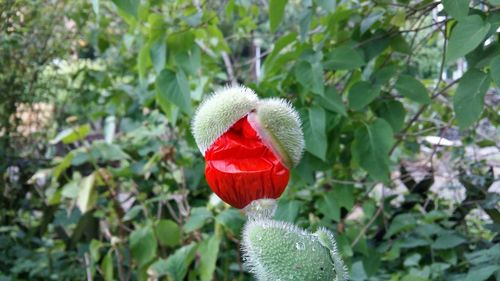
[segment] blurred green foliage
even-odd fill
[[[263,97],[276,96],[288,98],[301,113],[306,140],[306,152],[300,165],[292,171],[292,180],[279,202],[276,219],[293,222],[312,231],[322,226],[336,232],[339,248],[354,280],[500,280],[500,196],[489,189],[498,180],[491,162],[469,152],[484,148],[498,148],[498,92],[500,72],[499,1],[439,1],[255,0],[202,1],[167,0],[0,1],[0,135],[2,139],[0,193],[0,280],[252,280],[240,257],[240,234],[245,217],[213,196],[204,179],[204,163],[189,130],[193,110],[210,92],[226,84],[243,83]],[[53,104],[52,120],[25,136],[16,130],[25,120],[12,121],[20,103],[34,104],[38,102]],[[437,191],[431,189],[446,168],[452,171]],[[463,187],[463,201],[441,196]],[[437,136],[439,143],[429,144],[423,136]],[[450,139],[460,145],[443,146]]]

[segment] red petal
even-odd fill
[[[211,189],[224,201],[232,206],[240,209],[244,207],[254,200],[265,198],[278,198],[282,193],[286,187],[289,177],[289,170],[281,163],[276,155],[261,141],[256,132],[252,127],[245,116],[235,124],[224,134],[207,150],[205,155],[206,163],[205,173],[207,181]]]

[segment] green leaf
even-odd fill
[[[161,277],[167,275],[169,279],[167,280],[178,281],[183,281],[187,273],[189,267],[195,257],[197,246],[196,248],[196,244],[192,243],[177,250],[174,254],[170,256],[166,259],[161,259],[152,264],[149,269],[156,277]]]
[[[381,10],[379,9],[372,12],[372,13],[364,17],[360,25],[360,30],[362,34],[364,33],[375,23],[384,15],[384,10]]]
[[[353,157],[362,168],[366,170],[373,179],[380,181],[387,181],[389,177],[389,156],[388,154],[394,141],[393,136],[393,132],[389,124],[382,119],[376,119],[376,121],[368,125],[363,126],[355,131],[355,139],[352,148]]]
[[[394,132],[399,132],[403,127],[405,119],[406,111],[402,103],[396,100],[384,100],[376,105],[375,110],[376,114],[390,124]]]
[[[280,200],[278,203],[277,209],[274,218],[276,220],[289,222],[293,223],[296,219],[299,213],[299,210],[303,204],[301,201],[293,200],[288,201]]]
[[[348,97],[349,107],[354,110],[361,110],[373,101],[377,97],[378,97],[380,93],[380,89],[365,81],[360,81],[350,87]]]
[[[323,9],[328,12],[332,12],[335,10],[337,3],[336,5],[336,0],[317,0],[318,6],[319,6]]]
[[[405,37],[400,34],[401,35],[394,36],[390,41],[390,45],[393,50],[404,54],[411,54],[412,52],[411,46],[409,44],[406,40]]]
[[[112,252],[113,254],[112,250],[109,250],[107,254],[101,263],[101,267],[103,274],[104,280],[109,281],[110,281],[114,280],[113,263]]]
[[[329,86],[326,90],[326,92],[324,96],[319,96],[318,99],[319,100],[321,105],[326,109],[330,111],[336,112],[344,116],[348,116],[346,111],[345,106],[342,101],[342,98],[335,88],[334,86]]]
[[[95,141],[91,147],[90,152],[94,158],[103,161],[117,161],[121,160],[130,159],[130,156],[124,152],[120,146],[116,144],[109,144],[105,142],[101,141]]]
[[[140,1],[134,0],[112,0],[113,3],[121,10],[127,14],[134,17],[137,17],[138,9],[138,8]]]
[[[338,203],[340,207],[344,207],[347,211],[350,211],[354,205],[354,190],[353,186],[349,185],[345,185],[335,184],[332,191],[334,197]]]
[[[103,245],[103,243],[98,240],[94,239],[92,239],[89,245],[89,251],[91,255],[91,257],[94,263],[98,261],[100,258],[100,253],[99,251],[100,249]]]
[[[466,17],[467,17],[469,10],[469,4],[470,0],[443,0],[442,4],[443,4],[445,10],[449,15],[458,20],[460,20]]]
[[[165,18],[162,14],[156,13],[152,13],[148,16],[149,32],[149,40],[153,42],[153,46],[155,42],[161,42],[161,40],[165,40],[163,41],[166,42],[165,37],[166,26],[165,22]],[[150,54],[151,56],[151,51]]]
[[[281,22],[283,18],[285,10],[285,7],[287,3],[287,0],[270,0],[269,3],[269,10],[270,28],[272,32],[275,32],[277,28]]]
[[[464,18],[454,27],[451,33],[450,38],[448,45],[448,49],[446,57],[446,61],[450,62],[464,56],[473,50],[482,43],[488,33],[490,29],[490,24],[483,21],[479,15],[472,15]]]
[[[468,262],[469,261],[472,265],[477,265],[490,262],[491,260],[495,260],[500,258],[500,244],[495,244],[495,245],[489,248],[480,250],[477,250],[471,253],[466,253],[465,256]]]
[[[287,46],[294,42],[296,42],[295,41],[297,37],[297,33],[293,32],[291,32],[284,35],[277,40],[274,44],[274,46],[271,53],[267,56],[264,62],[264,68],[268,68],[266,66],[269,62],[273,60],[279,55],[281,50],[282,50]]]
[[[116,117],[112,115],[111,115],[105,118],[105,124],[103,130],[104,139],[106,143],[111,144],[112,144],[113,141],[115,136],[116,128]]]
[[[369,254],[363,257],[363,266],[367,275],[372,276],[376,273],[380,266],[381,262],[380,255],[376,250],[370,249]]]
[[[440,250],[453,248],[458,246],[466,242],[467,242],[467,240],[457,234],[451,233],[446,233],[448,234],[440,235],[432,245],[432,248],[435,249]]]
[[[209,281],[213,280],[213,275],[215,271],[216,267],[216,263],[218,255],[221,238],[215,235],[209,238],[204,240],[200,245],[198,249],[200,254],[200,260],[199,269],[200,277],[201,281]]]
[[[191,232],[200,228],[208,222],[208,220],[212,218],[212,214],[207,208],[203,207],[196,207],[191,209],[191,213],[185,225],[184,226],[184,231],[187,232]]]
[[[168,69],[164,69],[158,76],[156,82],[156,86],[157,90],[156,99],[159,104],[165,112],[164,107],[168,106],[169,102],[173,103],[177,106],[184,112],[190,115],[192,112],[190,97],[189,85],[185,74],[181,71],[174,72],[174,71]]]
[[[496,264],[489,264],[491,265],[480,266],[474,267],[470,269],[466,276],[465,281],[484,281],[486,280],[496,272],[500,272],[500,266]]]
[[[245,218],[240,212],[235,209],[227,209],[217,215],[215,219],[218,223],[225,227],[228,230],[234,235],[238,235],[240,233],[243,226],[245,222]]]
[[[141,205],[136,205],[129,209],[125,214],[123,218],[123,221],[128,221],[132,220],[139,215],[142,210],[143,212],[143,208],[145,208]]]
[[[62,189],[61,195],[66,198],[74,199],[78,198],[79,190],[80,187],[79,184],[78,180],[74,179],[65,184]]]
[[[374,85],[380,87],[385,85],[390,82],[393,77],[395,76],[398,71],[398,66],[396,65],[388,65],[373,73],[371,78],[370,79]]]
[[[500,56],[496,56],[491,62],[490,64],[491,72],[490,70],[490,75],[492,79],[495,83],[498,89],[500,89]]]
[[[298,82],[307,90],[319,95],[323,95],[324,91],[324,82],[323,71],[322,66],[318,63],[312,64],[308,61],[303,60],[298,62],[295,66],[294,71],[295,76]]]
[[[429,238],[434,235],[444,232],[444,229],[442,228],[437,224],[422,224],[424,225],[420,225],[419,227],[415,232],[420,236],[424,237]]]
[[[313,13],[312,9],[306,8],[308,9],[304,9],[302,13],[300,13],[299,18],[299,27],[300,41],[305,42],[307,38],[312,19],[312,15]]]
[[[326,69],[337,70],[353,70],[365,65],[364,59],[361,53],[350,46],[342,46],[335,49],[326,55],[326,61],[324,62],[324,66]]]
[[[334,193],[330,191],[331,192],[323,193],[322,195],[316,202],[316,207],[320,213],[324,215],[327,218],[335,221],[339,221],[340,219],[340,206],[338,203]]]
[[[429,246],[432,242],[431,240],[418,237],[411,235],[403,238],[399,243],[399,247],[404,248],[413,248],[425,246]]]
[[[182,51],[183,52],[177,52],[174,57],[177,64],[184,72],[190,75],[196,75],[198,70],[200,67],[201,60],[201,56],[200,49],[196,46],[198,45],[193,45],[190,49]]]
[[[156,72],[159,73],[162,71],[165,66],[167,49],[166,51],[166,41],[164,37],[160,37],[160,38],[151,43],[149,49],[149,53],[150,59]]]
[[[405,26],[406,22],[406,14],[404,10],[402,9],[400,10],[399,10],[395,13],[390,22],[391,24],[400,28],[402,28]]]
[[[147,69],[150,64],[151,66],[151,60],[149,54],[149,48],[150,48],[149,44],[145,43],[141,48],[138,55],[137,62],[137,67],[140,78],[142,82],[145,78],[147,73]]]
[[[84,139],[90,133],[91,129],[90,125],[89,124],[85,124],[74,128],[69,128],[62,131],[53,139],[50,142],[50,144],[56,144],[60,142],[61,141],[65,144],[69,144]]]
[[[403,214],[396,216],[391,223],[385,237],[388,238],[396,234],[413,229],[417,225],[416,220],[413,214]]]
[[[490,83],[488,75],[476,69],[471,69],[465,73],[461,79],[453,100],[454,109],[458,124],[462,129],[470,126],[479,119],[484,106],[484,98]]]
[[[66,169],[70,167],[75,154],[72,152],[71,152],[67,154],[58,165],[53,168],[53,175],[56,180],[57,180],[60,176]]]
[[[431,101],[430,97],[429,97],[427,88],[418,80],[408,75],[401,75],[398,80],[395,86],[399,93],[404,96],[416,102],[423,104],[429,104]]]
[[[86,212],[94,207],[97,200],[98,193],[95,189],[95,173],[93,173],[88,176],[82,179],[76,203],[82,214],[86,213]]]
[[[308,109],[308,116],[309,122],[304,126],[306,150],[315,156],[325,161],[326,159],[327,146],[326,125],[326,114],[323,108],[318,106],[315,106]]]
[[[390,46],[391,41],[390,37],[393,36],[388,31],[384,31],[379,29],[372,34],[368,33],[371,36],[366,39],[370,44],[365,44],[361,47],[364,53],[364,59],[368,62],[380,55],[381,55],[384,50]]]
[[[100,11],[99,11],[100,9],[99,0],[91,0],[93,10],[98,17]]]
[[[171,220],[160,220],[156,225],[155,231],[160,245],[172,247],[181,244],[181,230],[177,223]]]
[[[140,267],[144,266],[150,262],[156,257],[157,245],[156,239],[154,233],[153,227],[150,225],[145,225],[147,226],[140,227],[136,229],[131,233],[129,238],[132,257],[137,261]]]

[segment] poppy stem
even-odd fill
[[[253,201],[242,209],[247,216],[249,220],[268,219],[272,219],[275,213],[277,206],[276,199],[259,199]]]

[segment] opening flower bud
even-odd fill
[[[205,172],[207,181],[211,189],[224,201],[234,207],[242,209],[256,199],[270,198],[275,199],[279,197],[286,187],[289,179],[289,168],[297,164],[302,154],[304,143],[298,115],[287,102],[277,99],[271,99],[259,101],[251,90],[242,87],[228,88],[221,92],[216,93],[201,105],[196,114],[193,123],[193,134],[199,147],[206,159],[206,165]]]
[[[216,140],[214,144],[207,150],[205,155],[206,163],[205,175],[208,183],[212,190],[224,201],[236,208],[243,208],[254,200],[262,198],[278,198],[284,190],[289,180],[289,171],[281,162],[269,147],[265,145],[248,121],[248,117],[246,116],[232,126],[229,130]]]

